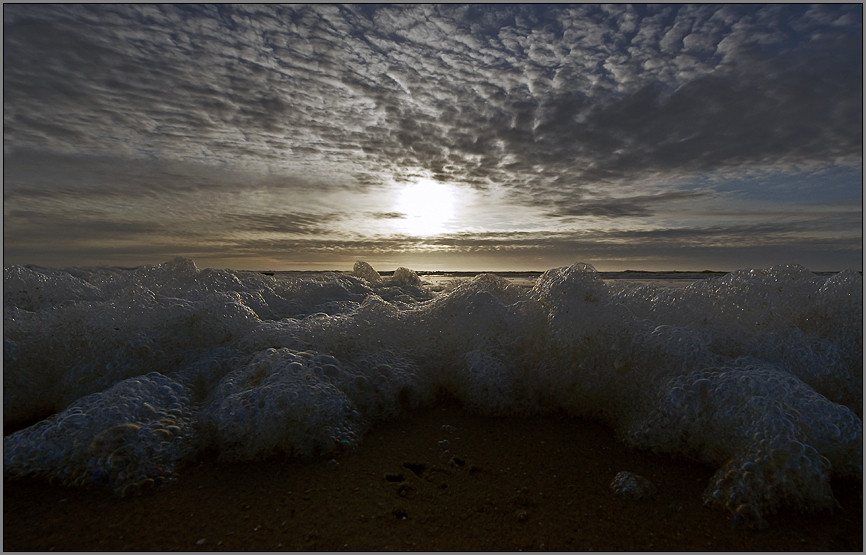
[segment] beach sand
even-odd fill
[[[729,514],[702,506],[701,494],[715,469],[694,462],[628,449],[602,424],[556,414],[533,417],[493,417],[474,415],[450,401],[371,428],[356,451],[330,459],[278,459],[252,463],[223,463],[206,456],[180,470],[177,480],[119,499],[103,488],[65,488],[30,479],[4,479],[4,550],[51,550],[74,551],[113,550],[460,550],[560,550],[863,551],[862,481],[834,481],[833,486],[842,507],[831,514],[782,513],[768,518],[769,528],[758,530],[735,524]],[[654,483],[658,492],[652,499],[628,500],[613,496],[608,484],[621,469],[640,474]]]

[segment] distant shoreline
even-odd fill
[[[690,278],[694,276],[705,277],[718,277],[731,273],[727,271],[706,270],[698,271],[662,271],[626,270],[624,271],[598,271],[599,276],[603,279],[616,279],[621,278],[640,279],[640,276],[645,276],[650,279],[655,279],[661,276],[670,276],[671,280],[679,276],[683,278]],[[546,271],[464,271],[422,270],[413,270],[418,276],[435,276],[472,277],[482,274],[495,274],[503,277],[514,276],[540,276]],[[351,274],[351,270],[239,270],[258,273],[266,275],[289,274],[325,274],[330,273]],[[395,270],[378,271],[380,276],[389,277],[394,276]],[[839,272],[812,272],[818,275],[831,275]]]
[[[639,270],[625,270],[623,271],[598,271],[599,276],[603,279],[640,279],[644,276],[648,279],[657,279],[661,276],[666,276],[669,280],[678,278],[689,279],[693,277],[703,278],[720,277],[731,273],[731,271],[713,270],[702,270],[698,271],[680,270],[661,271]],[[459,277],[472,277],[483,274],[493,274],[505,277],[512,276],[528,276],[535,275],[540,276],[547,270],[541,271],[536,270],[528,271],[492,271],[482,270],[474,271],[416,270],[412,269],[417,275],[422,276],[437,275]],[[267,275],[288,274],[326,274],[330,273],[351,274],[352,270],[343,270],[331,269],[329,270],[237,270],[244,272],[249,272]],[[838,273],[843,270],[825,271],[809,271],[814,274],[820,276],[830,276]],[[376,271],[383,277],[392,277],[396,270]]]

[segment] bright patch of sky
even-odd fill
[[[544,269],[583,260],[601,269],[730,269],[796,262],[815,270],[862,268],[862,4],[815,5],[490,5],[4,4],[4,262],[64,265],[159,263],[179,255],[193,257],[199,266],[269,269],[349,268],[359,258],[385,270],[398,264],[420,269]]]

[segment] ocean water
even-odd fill
[[[795,265],[704,274],[601,274],[585,263],[526,274],[419,274],[405,267],[383,275],[362,261],[350,272],[260,272],[199,269],[193,260],[180,258],[162,264],[129,269],[107,267],[62,269],[4,265],[4,471],[7,476],[40,476],[67,485],[100,484],[122,495],[143,484],[171,479],[177,466],[203,452],[215,452],[225,460],[255,460],[273,455],[333,457],[363,441],[365,432],[382,420],[397,419],[412,408],[431,405],[445,391],[470,410],[488,414],[532,414],[555,410],[608,422],[623,442],[638,448],[689,456],[719,468],[706,487],[703,501],[756,524],[778,509],[813,511],[836,506],[829,480],[833,475],[862,477],[863,274],[853,271],[817,275]]]

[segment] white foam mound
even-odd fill
[[[85,396],[62,412],[17,433],[4,437],[4,473],[15,476],[35,475],[43,476],[67,485],[106,484],[121,494],[131,486],[171,476],[177,462],[192,452],[193,435],[188,393],[183,386],[158,373],[151,374],[121,381],[106,391]]]
[[[382,279],[378,272],[376,272],[370,264],[360,260],[355,262],[353,269],[353,276],[364,279],[371,283],[380,283]]]
[[[831,402],[784,369],[754,360],[743,360],[722,368],[711,368],[674,378],[664,384],[658,405],[637,425],[628,432],[632,444],[662,451],[684,453],[705,461],[724,465],[713,477],[705,495],[706,503],[726,508],[760,526],[764,515],[775,512],[781,505],[808,510],[833,508],[836,504],[830,485],[831,471],[841,475],[862,476],[862,422],[849,408]]]
[[[417,273],[410,269],[403,267],[398,267],[395,271],[392,279],[394,284],[399,286],[412,285],[421,285],[421,280]]]
[[[417,391],[413,367],[383,352],[359,359],[356,365],[346,366],[333,356],[311,352],[269,348],[257,353],[248,363],[225,376],[214,390],[200,415],[200,422],[209,440],[218,447],[223,458],[239,460],[258,459],[281,453],[291,455],[315,455],[354,448],[370,421],[397,414],[400,404],[410,404]]]
[[[219,383],[201,416],[202,426],[211,433],[224,458],[245,460],[265,457],[278,452],[309,455],[332,450],[339,446],[351,447],[356,443],[362,424],[360,416],[342,392],[329,381],[328,375],[338,375],[341,371],[335,360],[324,361],[308,353],[296,353],[286,349],[269,349],[258,354],[246,365],[230,373]]]

